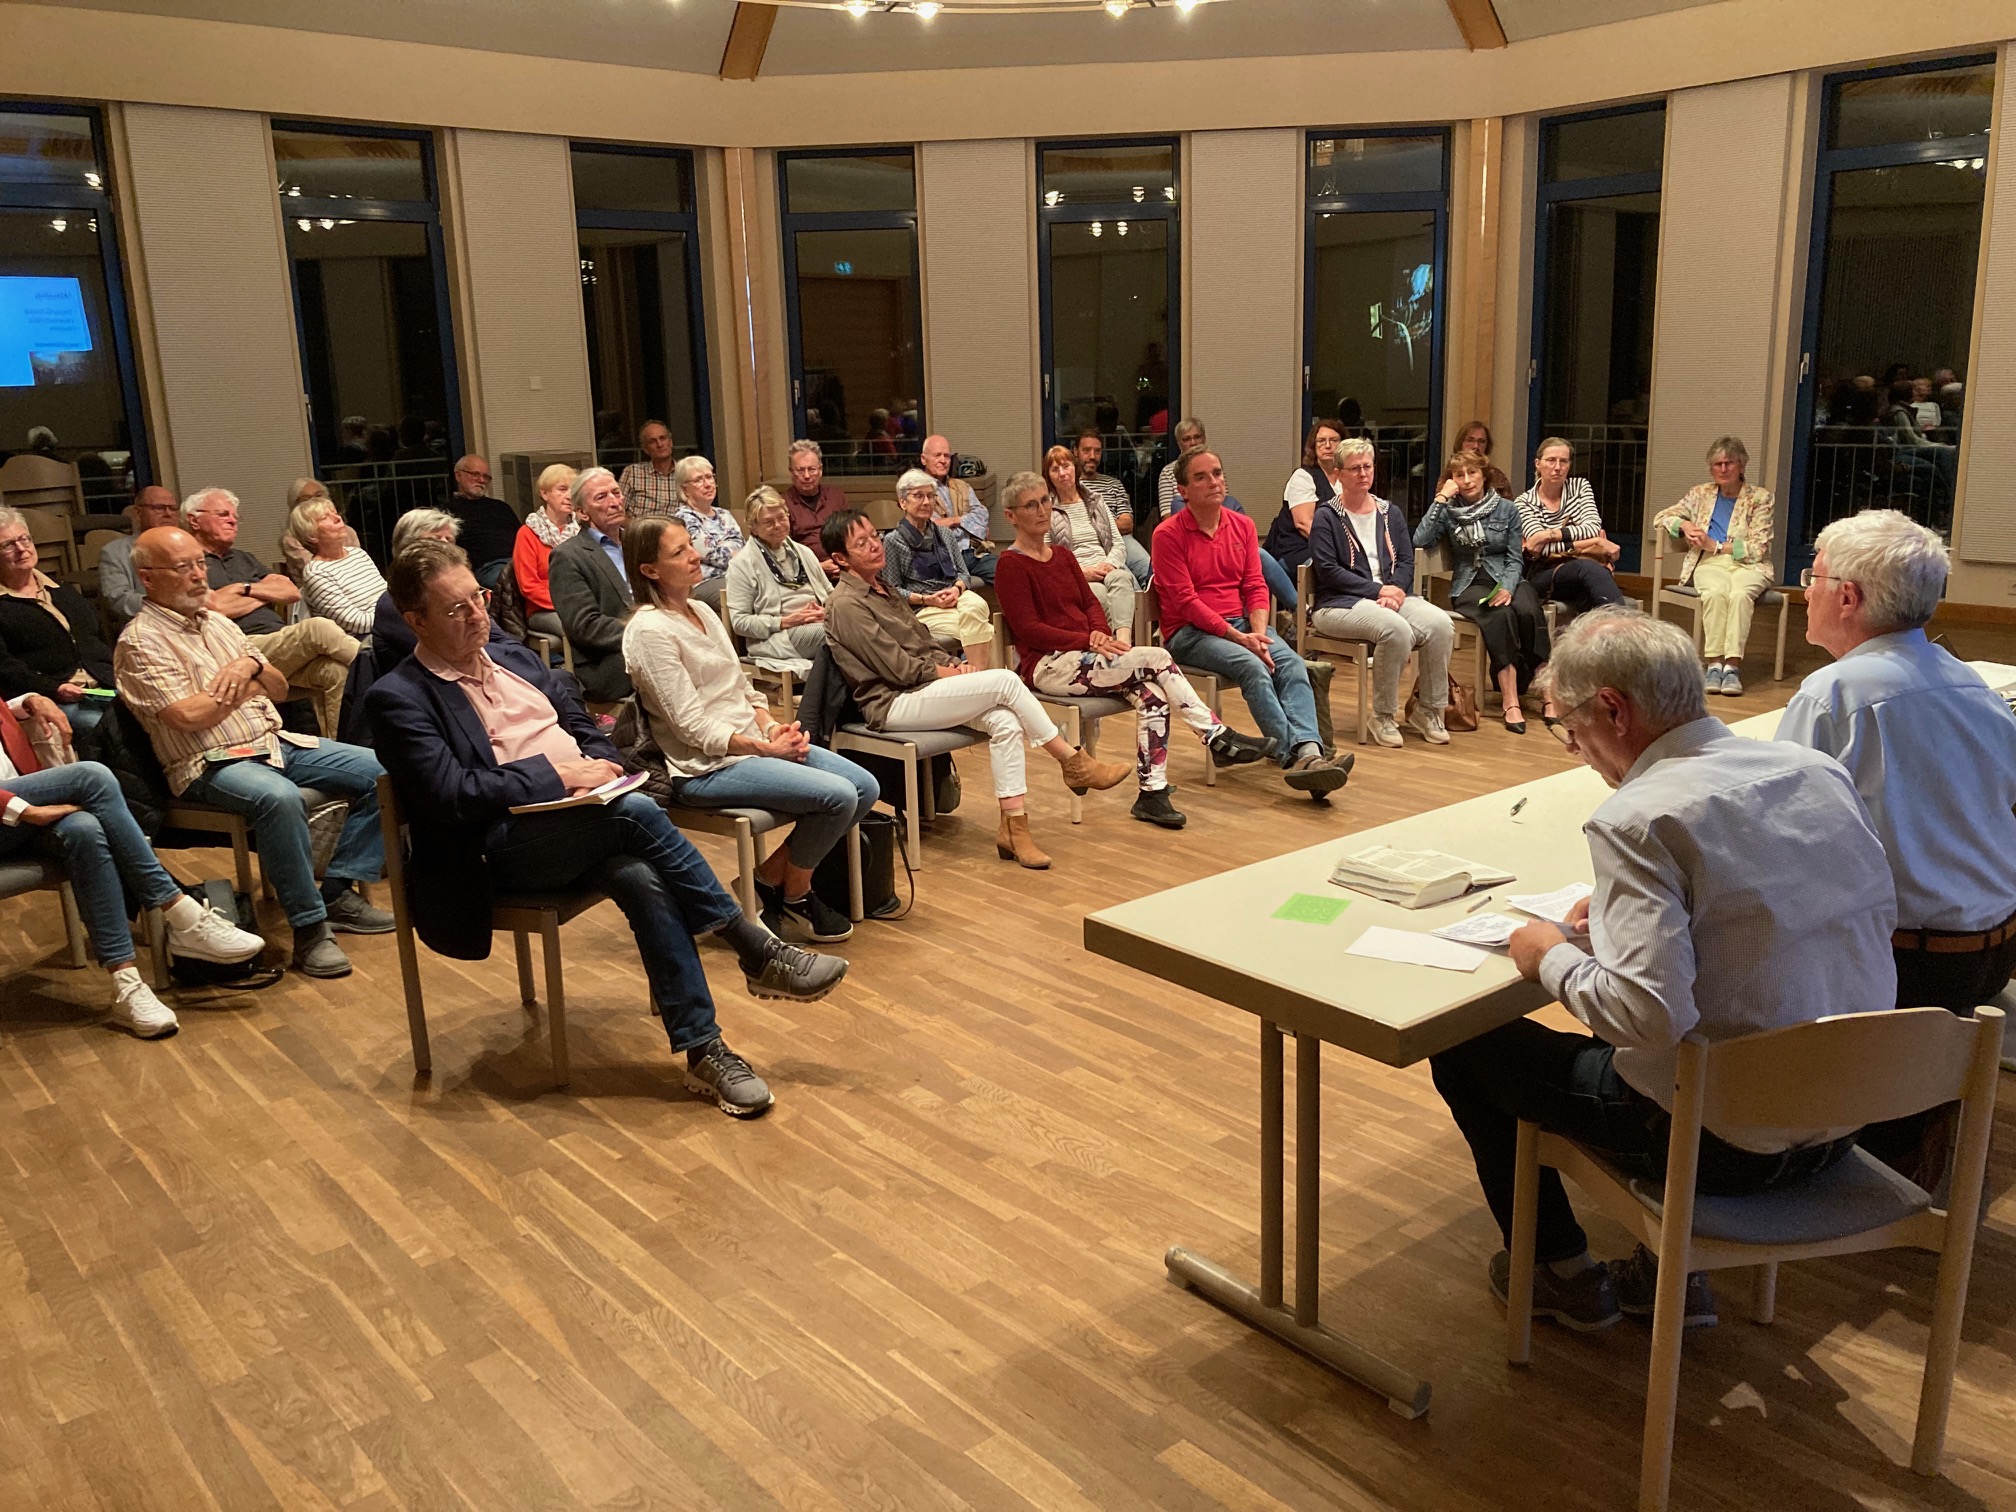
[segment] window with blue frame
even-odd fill
[[[1439,430],[1448,180],[1448,131],[1440,127],[1353,133],[1311,131],[1306,142],[1304,429],[1320,417],[1340,421],[1347,435],[1371,438],[1377,451],[1376,491],[1418,520],[1435,486],[1430,443]],[[1282,475],[1292,471],[1302,439],[1298,435],[1284,444]]]
[[[641,458],[637,437],[644,424],[659,420],[672,431],[676,455],[712,454],[712,419],[707,376],[693,157],[686,150],[574,143],[571,152],[582,292],[599,463],[617,470]]]
[[[1800,384],[1786,557],[1787,578],[1811,563],[1814,537],[1831,521],[1867,508],[1897,508],[1943,533],[1952,525],[1959,442],[1967,408],[1970,348],[1995,76],[1994,58],[1982,56],[1838,74],[1827,79],[1823,98]]]
[[[286,244],[291,267],[316,474],[327,484],[366,548],[382,557],[388,547],[392,522],[409,508],[439,505],[449,493],[451,467],[463,448],[463,428],[431,135],[424,132],[275,121],[272,132]]]
[[[88,507],[103,514],[123,508],[135,488],[153,482],[116,235],[110,169],[99,112],[86,107],[0,100],[0,461],[17,452],[38,453],[76,464]]]
[[[829,474],[868,474],[894,471],[919,452],[926,431],[914,157],[905,146],[779,153],[778,162],[794,422],[798,435],[820,441]]]
[[[1574,448],[1573,473],[1588,480],[1625,571],[1636,569],[1643,518],[1666,111],[1663,101],[1556,118],[1541,123],[1536,221],[1534,309],[1526,452],[1500,459],[1519,490],[1532,482],[1530,459],[1544,438],[1566,439]]]

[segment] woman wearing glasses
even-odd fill
[[[752,538],[729,564],[723,598],[729,624],[745,643],[749,657],[759,663],[791,665],[804,670],[825,643],[824,608],[831,584],[814,553],[789,536],[790,508],[779,493],[765,484],[750,494],[745,507]]]
[[[904,519],[883,537],[887,560],[881,578],[891,591],[910,606],[919,621],[941,640],[950,638],[963,648],[968,664],[979,669],[992,666],[992,617],[986,601],[973,591],[960,549],[950,530],[932,521],[939,501],[933,479],[921,469],[909,469],[898,480],[898,503]]]
[[[1572,444],[1560,437],[1548,437],[1535,452],[1535,485],[1517,499],[1526,561],[1526,579],[1543,603],[1550,599],[1562,607],[1561,624],[1590,609],[1621,603],[1624,597],[1614,581],[1613,568],[1622,550],[1608,539],[1588,480],[1568,475],[1575,455]]]
[[[1771,491],[1746,482],[1747,448],[1739,438],[1724,435],[1711,446],[1706,457],[1713,481],[1700,484],[1655,516],[1650,529],[1666,532],[1670,542],[1684,542],[1686,549],[1677,583],[1694,587],[1700,598],[1701,634],[1708,692],[1741,695],[1740,668],[1756,603],[1769,586],[1774,503]]]
[[[700,559],[703,576],[694,596],[718,612],[721,603],[729,564],[744,545],[744,536],[735,518],[716,503],[718,485],[712,463],[698,455],[683,458],[676,464],[673,475],[681,501],[676,517],[686,528]]]

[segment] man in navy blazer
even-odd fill
[[[686,1085],[737,1117],[761,1114],[775,1101],[766,1085],[722,1039],[694,939],[718,931],[736,952],[753,996],[806,1000],[822,997],[844,977],[847,962],[789,946],[744,917],[704,860],[651,799],[634,792],[604,803],[517,816],[511,808],[581,795],[622,774],[618,753],[580,702],[573,683],[516,642],[491,642],[485,602],[464,552],[451,543],[428,539],[410,546],[392,564],[389,589],[419,641],[415,653],[377,681],[365,701],[377,753],[399,792],[409,827],[408,898],[421,939],[441,954],[480,961],[490,954],[492,894],[555,890],[586,881],[614,899],[630,921],[650,987],[675,1051],[687,1053]]]

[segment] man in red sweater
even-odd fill
[[[1155,530],[1152,557],[1165,645],[1180,663],[1212,672],[1237,684],[1260,731],[1278,744],[1287,785],[1319,799],[1345,784],[1355,758],[1348,753],[1335,763],[1326,756],[1319,736],[1314,698],[1304,662],[1267,624],[1268,600],[1255,527],[1248,516],[1225,509],[1226,485],[1221,460],[1207,448],[1188,452],[1175,463],[1177,489],[1185,504]]]

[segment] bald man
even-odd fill
[[[148,530],[177,524],[179,502],[168,488],[151,484],[138,490],[125,511],[132,523],[131,533],[108,544],[99,556],[98,571],[102,602],[112,619],[107,631],[114,637],[137,614],[145,595],[132,566],[132,553],[136,537]]]
[[[932,521],[951,531],[962,552],[968,574],[983,583],[992,584],[997,565],[992,546],[989,511],[968,482],[950,476],[953,453],[948,439],[939,434],[925,439],[920,454],[920,462],[933,481],[939,499]]]
[[[483,457],[472,454],[461,457],[453,470],[454,488],[445,507],[463,526],[457,540],[467,554],[481,587],[494,590],[504,571],[508,568],[521,522],[509,506],[487,493],[492,481],[491,467]]]
[[[132,555],[147,598],[119,640],[113,664],[118,692],[145,726],[173,793],[244,815],[257,831],[261,863],[293,930],[292,965],[311,977],[348,976],[352,964],[332,936],[335,930],[379,934],[393,929],[392,915],[367,904],[354,885],[381,877],[384,863],[374,785],[384,770],[369,749],[284,731],[275,700],[287,696],[287,677],[255,648],[231,617],[211,607],[204,544],[181,528],[150,529],[137,540]],[[303,788],[312,788],[349,803],[349,811],[321,884],[316,882]]]

